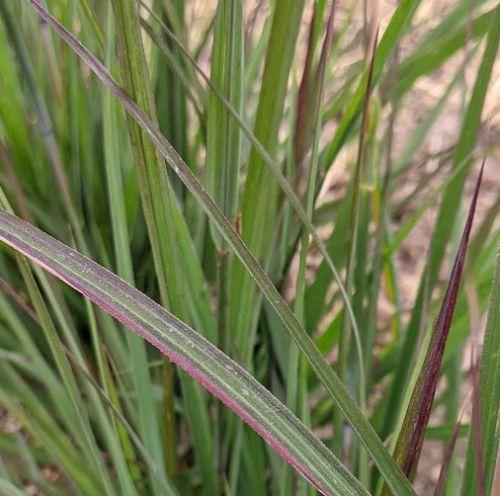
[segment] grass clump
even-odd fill
[[[147,2],[136,0],[45,2],[23,0],[16,4],[0,1],[0,129],[0,277],[0,407],[5,420],[0,431],[0,490],[15,495],[32,488],[39,494],[175,495],[418,494],[423,483],[417,467],[427,464],[426,436],[442,444],[440,481],[426,481],[436,494],[489,494],[493,489],[498,436],[498,304],[498,188],[481,203],[481,176],[494,160],[496,141],[482,137],[499,45],[500,4],[457,1],[430,25],[425,22],[429,1],[403,0],[386,12],[379,3],[274,0],[265,9],[260,1],[218,0],[201,17],[190,0]],[[426,258],[409,305],[404,283],[409,271],[400,258],[430,214]],[[462,100],[454,141],[435,156],[427,157],[421,151],[453,99]],[[407,118],[420,83],[437,80],[439,70],[450,77],[420,123]],[[467,442],[463,470],[454,453],[456,442]],[[483,163],[470,206],[467,183]],[[483,350],[473,344],[487,319]],[[468,417],[460,406],[463,401],[473,403]],[[471,359],[470,375],[460,364]],[[462,389],[471,375],[469,395]]]

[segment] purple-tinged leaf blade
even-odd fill
[[[321,96],[327,64],[331,49],[333,37],[333,27],[337,2],[334,0],[331,5],[326,27],[326,31],[319,60],[315,67],[313,66],[314,56],[316,46],[315,27],[317,23],[318,11],[317,3],[315,3],[312,13],[309,28],[308,44],[302,77],[299,88],[297,100],[297,111],[294,138],[294,155],[297,172],[296,182],[300,179],[303,167],[303,160],[313,141],[314,134],[321,100]]]
[[[425,433],[428,423],[433,403],[444,351],[454,312],[464,263],[478,197],[484,166],[483,162],[476,184],[464,229],[447,288],[428,348],[421,371],[411,397],[410,401],[396,445],[394,456],[395,460],[410,480],[414,477],[418,463]]]
[[[287,408],[244,369],[225,355],[200,335],[148,297],[111,272],[51,237],[30,224],[4,211],[0,211],[0,239],[81,293],[154,346],[176,363],[238,415],[260,435],[285,459],[324,495],[368,495],[366,489],[342,464]]]

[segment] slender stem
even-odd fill
[[[373,42],[360,130],[358,146],[358,152],[353,181],[353,192],[351,200],[351,206],[350,223],[346,248],[348,255],[346,269],[345,287],[348,295],[352,297],[354,292],[354,272],[356,260],[356,249],[360,218],[360,195],[362,172],[365,159],[366,139],[369,123],[369,114],[377,39],[378,35],[375,35]],[[336,367],[339,378],[346,384],[348,369],[347,365],[350,346],[351,323],[347,310],[344,314],[339,340],[338,357]],[[342,459],[344,447],[344,417],[336,408],[334,412],[333,425],[333,436],[332,445],[334,453]],[[363,368],[360,375],[359,397],[361,410],[364,411],[365,398],[364,385],[365,380]],[[360,349],[359,337],[356,332],[358,351],[360,362],[359,367],[363,367],[362,354]]]

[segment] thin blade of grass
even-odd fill
[[[205,308],[195,305],[204,303],[196,294],[202,295],[206,287],[201,275],[201,269],[195,266],[198,260],[183,218],[180,214],[175,193],[166,173],[162,156],[143,130],[129,115],[128,121],[136,162],[142,200],[162,303],[186,321],[206,322],[212,318],[207,298]],[[137,1],[132,0],[113,0],[112,4],[119,43],[118,55],[126,88],[152,122],[157,129],[158,123],[151,84],[141,34]],[[208,407],[202,399],[202,392],[197,384],[181,372],[180,376],[190,433],[194,445],[197,463],[203,475],[204,482],[203,489],[205,495],[218,493],[218,479],[213,458],[214,453]],[[165,358],[164,371],[164,397],[165,452],[175,459],[165,459],[167,472],[172,472],[177,464],[176,435],[171,364]],[[149,433],[149,440],[155,448],[155,460],[159,461],[164,457],[157,434]],[[201,291],[193,292],[188,290],[187,282]]]
[[[241,163],[241,130],[224,104],[213,91],[208,94],[206,165],[208,177],[208,190],[226,218],[235,219],[238,206],[239,192],[239,178]],[[234,109],[240,114],[242,109],[243,47],[243,6],[239,0],[220,0],[217,5],[214,24],[214,36],[211,61],[211,79]],[[232,337],[228,333],[230,295],[229,290],[231,258],[225,241],[213,224],[210,224],[211,235],[216,248],[217,312],[217,320],[218,330],[217,343],[220,350],[230,355],[236,350],[231,350]],[[218,467],[221,472],[227,464],[229,441],[232,429],[223,428],[229,420],[221,405],[217,412],[218,445]]]
[[[482,415],[481,410],[481,404],[479,396],[479,372],[477,363],[474,363],[474,356],[472,352],[471,357],[471,376],[472,386],[473,406],[471,424],[471,432],[473,433],[474,443],[474,450],[476,469],[476,491],[479,496],[485,496],[485,472],[484,467],[483,444],[481,420]]]
[[[241,132],[238,125],[225,107],[223,103],[214,92],[210,92],[209,99],[207,121],[207,154],[206,165],[208,172],[208,190],[224,214],[230,220],[235,218],[238,200],[238,178],[240,167]],[[214,30],[214,43],[212,51],[211,79],[234,109],[241,115],[241,94],[243,59],[243,27],[242,6],[239,1],[229,0],[218,1]],[[213,232],[214,240],[219,249],[223,247],[223,240],[218,232]]]
[[[301,163],[312,139],[312,147],[308,179],[306,213],[312,219],[314,204],[314,196],[318,170],[319,146],[321,127],[321,117],[320,108],[323,97],[325,74],[332,44],[335,15],[337,3],[333,0],[331,4],[327,21],[327,25],[319,62],[313,74],[311,73],[314,54],[314,29],[318,13],[322,14],[322,9],[318,7],[318,1],[314,6],[309,28],[309,42],[301,85],[299,89],[297,106],[296,127],[294,137],[294,158],[296,170],[296,181],[300,175]],[[297,411],[302,420],[306,415],[303,405],[307,404],[307,389],[303,383],[306,376],[304,360],[300,360],[300,350],[293,343],[289,348],[287,378],[287,406],[293,411]],[[305,294],[307,257],[309,250],[309,233],[305,230],[301,240],[294,306],[294,311],[300,321],[304,326],[304,298]],[[283,475],[282,494],[287,496],[292,489],[292,478],[286,469]],[[311,124],[314,126],[309,137]]]
[[[314,58],[317,39],[314,35],[315,34],[314,25],[319,21],[315,21],[318,14],[318,2],[315,2],[311,21],[310,22],[307,49],[302,77],[298,91],[297,100],[296,120],[294,132],[293,145],[293,154],[295,165],[296,182],[300,179],[301,171],[301,164],[314,138],[317,118],[315,113],[317,106],[315,102],[319,96],[321,89],[318,85],[317,77],[321,70],[319,67],[314,72]]]
[[[272,25],[265,60],[256,115],[253,130],[256,137],[270,156],[275,156],[279,143],[278,134],[282,120],[290,70],[297,41],[304,0],[277,0],[273,7]],[[278,187],[260,154],[252,147],[248,163],[248,171],[241,201],[242,239],[250,250],[258,260],[267,261],[270,256],[273,236],[278,226]],[[233,295],[229,303],[229,319],[237,349],[243,356],[247,356],[255,344],[252,338],[257,321],[255,317],[261,306],[261,299],[254,282],[242,264],[234,259],[231,269],[230,292]]]
[[[0,287],[20,308],[36,322],[39,323],[39,319],[37,314],[25,300],[15,290],[6,280],[0,277]]]
[[[157,67],[158,76],[154,85],[159,127],[162,132],[172,144],[186,163],[194,165],[189,155],[190,151],[187,138],[188,134],[187,93],[184,84],[180,77],[180,72],[175,69],[182,69],[183,64],[179,51],[167,37],[162,37],[161,41],[171,56],[170,60],[174,61],[176,68],[170,66],[169,59],[158,58]],[[183,29],[185,22],[185,0],[177,0],[173,2],[163,2],[163,18],[180,36],[184,36]],[[170,179],[172,186],[181,205],[185,202],[185,189],[178,177],[170,173]],[[188,87],[192,85],[188,83]]]
[[[399,99],[408,91],[418,78],[433,71],[439,67],[449,58],[463,48],[464,44],[464,40],[469,36],[473,39],[479,39],[487,33],[495,13],[495,8],[471,21],[470,26],[462,26],[448,34],[441,39],[433,42],[421,48],[417,47],[414,52],[406,57],[399,66],[398,70],[402,76],[398,81],[391,93],[393,98]]]
[[[439,476],[434,491],[433,496],[441,496],[445,488],[448,473],[451,463],[454,450],[462,427],[461,420],[463,416],[465,404],[466,406],[467,402],[465,401],[456,423],[450,436],[448,444],[440,470]]]
[[[345,286],[349,296],[354,296],[354,276],[357,253],[357,243],[359,232],[361,209],[360,191],[363,174],[363,168],[366,158],[365,154],[366,148],[366,138],[368,130],[370,115],[370,108],[375,59],[376,59],[378,34],[377,30],[374,34],[373,45],[369,46],[370,53],[368,73],[363,103],[362,117],[359,137],[357,157],[353,179],[353,187],[350,208],[349,226],[347,236],[347,257]],[[341,381],[347,383],[347,364],[351,339],[351,328],[347,310],[344,315],[339,337],[338,352],[338,357],[336,366],[338,375]],[[333,421],[334,432],[332,442],[335,453],[342,458],[344,447],[344,431],[343,426],[344,420],[340,412],[335,411]],[[359,384],[359,394],[361,411],[365,410],[365,377],[363,367],[363,357],[358,330],[353,328],[355,334],[360,369]]]
[[[374,67],[372,79],[374,87],[382,74],[382,70],[390,56],[399,39],[405,31],[419,5],[421,0],[401,0],[394,13],[386,30],[381,38],[374,63]],[[334,137],[332,141],[322,153],[321,159],[321,163],[323,171],[330,167],[347,137],[348,134],[362,110],[365,92],[367,86],[368,74],[368,70],[366,70],[359,84],[347,105]]]
[[[134,274],[130,249],[130,242],[127,223],[123,187],[121,164],[124,157],[119,137],[119,120],[116,100],[109,94],[104,95],[103,108],[104,146],[107,191],[110,207],[114,251],[116,260],[117,273],[130,284],[134,284]],[[152,394],[151,380],[148,369],[148,364],[145,343],[134,335],[127,333],[128,345],[133,363],[134,392],[138,399],[137,403],[139,414],[139,431],[147,446],[154,452],[154,442],[151,438],[155,436],[159,437],[158,425],[155,412],[155,404]],[[109,8],[109,15],[106,45],[106,59],[110,65],[114,55],[114,31],[112,21],[111,5]],[[175,466],[175,453],[168,453],[170,462]]]

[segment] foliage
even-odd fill
[[[197,1],[81,0],[0,2],[0,298],[0,413],[0,493],[19,495],[31,484],[42,494],[125,495],[311,495],[416,494],[412,485],[426,436],[443,443],[443,465],[435,494],[488,494],[492,490],[498,441],[498,301],[500,297],[497,218],[500,196],[497,190],[489,208],[481,211],[480,174],[466,221],[460,214],[468,201],[468,177],[477,178],[479,161],[487,166],[497,142],[480,140],[500,40],[500,3],[459,0],[430,27],[418,24],[427,0],[400,0],[381,22],[377,17],[377,2],[274,0],[268,3],[237,0],[215,0],[204,22],[195,16]],[[437,212],[428,242],[429,253],[410,312],[402,302],[405,271],[399,255],[428,212]],[[455,146],[436,157],[434,169],[421,165],[422,147],[452,97],[464,101]],[[419,82],[444,70],[451,76],[420,124],[403,119]],[[470,361],[468,343],[476,342],[482,315],[488,315],[483,350],[474,349],[471,375],[472,418],[461,426],[462,360]],[[463,471],[452,453],[458,439],[467,439],[467,452]],[[431,427],[428,421],[437,405],[444,405],[444,419]],[[381,301],[393,309],[389,319],[380,318]],[[410,193],[403,200],[399,191],[413,177]],[[325,194],[341,175],[346,185]],[[476,72],[473,85],[467,86],[469,64]],[[411,38],[410,50],[400,49]]]

